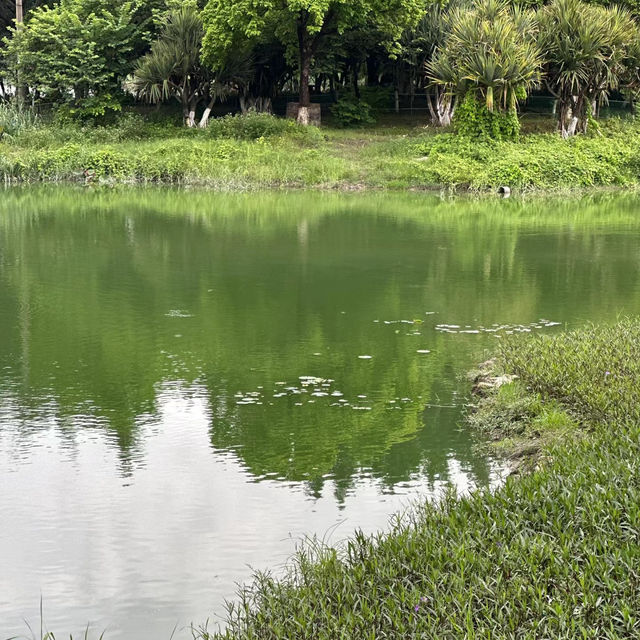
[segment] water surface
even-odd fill
[[[459,421],[468,393],[462,374],[493,351],[497,340],[510,333],[544,332],[640,312],[640,199],[634,196],[600,196],[582,200],[448,200],[429,195],[254,194],[226,195],[166,190],[110,190],[31,188],[4,191],[0,214],[0,638],[28,631],[23,619],[38,627],[41,595],[47,627],[56,634],[79,633],[88,622],[110,640],[170,638],[172,630],[216,615],[253,568],[279,568],[302,536],[316,534],[336,543],[358,527],[370,531],[385,527],[390,515],[419,497],[434,496],[449,483],[462,490],[500,482],[500,465],[477,447],[478,439]]]

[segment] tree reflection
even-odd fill
[[[419,475],[432,483],[448,480],[452,459],[481,483],[488,479],[488,462],[474,450],[474,437],[459,427],[463,385],[456,378],[493,347],[495,339],[490,333],[452,335],[436,330],[436,324],[449,323],[474,328],[499,323],[530,323],[543,316],[563,321],[608,319],[619,311],[638,312],[637,197],[593,198],[568,206],[555,201],[442,200],[429,196],[353,196],[318,194],[217,195],[164,190],[88,192],[77,189],[7,190],[0,211],[0,400],[13,403],[12,414],[25,438],[50,418],[69,439],[86,428],[107,429],[119,449],[124,471],[140,459],[140,419],[156,414],[159,385],[174,379],[206,386],[211,411],[210,440],[213,448],[233,452],[253,476],[304,483],[310,495],[320,495],[327,479],[332,479],[338,499],[343,500],[358,477],[369,473],[388,488]],[[330,381],[326,396],[302,390],[301,375]],[[423,409],[427,404],[456,406]]]

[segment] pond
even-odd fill
[[[185,625],[217,620],[225,601],[255,568],[278,571],[300,541],[311,534],[336,544],[358,528],[373,532],[386,526],[392,514],[453,484],[459,491],[500,484],[504,470],[460,420],[469,396],[464,373],[489,355],[507,334],[541,333],[640,312],[640,197],[603,195],[577,200],[450,199],[429,195],[301,193],[227,195],[175,190],[30,187],[5,190],[0,207],[0,639],[39,628],[41,601],[46,627],[58,635],[81,634],[88,622],[96,637],[106,628],[106,640],[151,640],[189,637]]]

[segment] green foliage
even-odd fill
[[[371,113],[372,109],[368,102],[363,99],[358,99],[351,95],[347,95],[340,98],[331,108],[331,113],[338,126],[343,127],[355,127],[367,125],[375,123],[375,120]]]
[[[303,105],[309,105],[309,82],[313,58],[326,43],[330,35],[344,36],[346,31],[360,27],[379,30],[380,42],[389,50],[394,50],[404,30],[418,21],[424,8],[423,0],[313,0],[236,0],[231,3],[226,0],[209,0],[202,14],[205,28],[202,50],[203,63],[215,71],[224,67],[243,47],[255,45],[263,40],[277,40],[286,48],[288,60],[291,64],[297,63],[299,74],[299,102]]]
[[[250,112],[244,115],[228,115],[224,117],[210,120],[207,129],[208,136],[218,138],[234,138],[240,140],[255,140],[277,136],[300,136],[310,140],[321,138],[321,134],[317,128],[311,128],[300,126],[293,120],[280,118],[269,114]]]
[[[539,40],[546,57],[545,73],[548,87],[558,98],[558,114],[561,131],[565,137],[587,130],[593,101],[601,103],[607,100],[610,91],[616,89],[636,75],[639,59],[637,45],[639,34],[638,28],[628,12],[615,6],[603,7],[588,4],[579,0],[555,0],[539,12],[540,28]]]
[[[387,111],[392,107],[394,99],[394,92],[392,87],[373,86],[360,87],[361,99],[370,106],[372,114]]]
[[[200,66],[200,50],[203,33],[203,25],[198,9],[193,5],[188,3],[169,12],[162,21],[162,28],[158,38],[152,45],[151,51],[137,63],[131,83],[131,88],[136,96],[155,103],[175,97],[188,109],[191,103],[200,96],[208,79],[208,73]]]
[[[122,152],[127,158],[127,172],[118,180],[184,182],[218,185],[224,177],[224,188],[272,187],[276,186],[307,187],[408,189],[442,187],[486,190],[505,185],[522,190],[637,185],[640,180],[640,123],[633,120],[602,119],[600,133],[564,140],[555,133],[522,134],[518,141],[475,138],[449,133],[434,135],[431,129],[369,127],[365,129],[341,129],[305,127],[289,120],[256,113],[212,119],[208,129],[187,129],[177,124],[148,122],[133,113],[120,114],[113,125],[96,126],[67,122],[23,127],[0,141],[0,179],[21,180],[83,179],[87,152],[106,147]],[[222,140],[232,142],[235,150],[223,167],[219,165],[221,152],[217,147]],[[60,149],[70,145],[78,151],[52,164]],[[545,128],[553,129],[553,120],[548,119]],[[43,160],[47,171],[40,171]]]
[[[500,358],[509,371],[517,375],[528,389],[546,399],[556,401],[564,406],[570,406],[573,413],[584,423],[594,428],[605,426],[615,429],[630,425],[637,427],[640,421],[640,320],[624,320],[615,325],[602,327],[591,325],[581,330],[550,337],[536,336],[525,342],[508,340],[501,345]]]
[[[532,422],[543,413],[544,407],[539,395],[529,393],[520,381],[516,380],[500,387],[496,391],[481,399],[474,411],[468,417],[468,421],[475,428],[488,433],[495,437],[504,438],[523,435]]]
[[[97,177],[106,177],[121,178],[125,177],[130,170],[130,159],[126,157],[123,153],[119,152],[112,148],[105,147],[94,151],[89,152],[85,157],[84,168],[85,173]]]
[[[387,1],[383,0],[263,0],[257,3],[253,0],[237,0],[231,3],[226,0],[209,0],[203,12],[206,33],[203,44],[203,61],[213,68],[222,65],[238,44],[238,39],[257,39],[266,33],[275,33],[276,37],[294,50],[293,59],[297,58],[298,46],[297,26],[301,27],[304,38],[322,35],[333,29],[342,34],[349,28],[359,25],[374,24],[385,37],[389,46],[399,38],[406,26],[417,23],[424,6],[420,0]]]
[[[392,524],[390,533],[355,534],[340,550],[309,542],[298,551],[282,578],[257,573],[254,583],[240,590],[237,601],[229,607],[228,626],[222,632],[197,631],[203,640],[271,639],[326,640],[337,638],[582,638],[586,640],[631,638],[638,636],[637,586],[633,569],[640,561],[636,524],[640,521],[640,350],[640,322],[627,320],[613,327],[591,328],[558,337],[509,342],[501,357],[505,370],[520,373],[522,387],[537,390],[543,402],[558,400],[593,426],[591,432],[550,442],[537,472],[508,479],[502,488],[458,497],[449,492],[438,502],[418,506]],[[551,410],[546,420],[554,425],[560,420]]]
[[[81,122],[94,121],[98,121],[121,111],[122,106],[118,96],[110,93],[98,93],[98,94],[79,99],[71,103],[61,105],[55,114],[56,120],[60,122],[77,120]]]
[[[35,128],[40,120],[35,112],[27,108],[21,108],[14,104],[0,103],[0,139],[4,136],[14,136],[26,130]]]
[[[581,136],[567,141],[555,134],[538,134],[522,137],[519,141],[485,142],[450,134],[436,135],[420,145],[415,152],[422,158],[415,165],[415,179],[427,184],[469,187],[473,189],[493,188],[503,185],[522,188],[572,188],[636,184],[640,173],[640,153],[638,145],[640,129],[636,123],[613,120],[601,122],[601,136]]]
[[[489,111],[484,101],[479,100],[474,92],[469,91],[459,104],[454,116],[453,122],[456,130],[461,136],[481,140],[517,140],[520,130],[520,123],[515,108],[504,111]]]
[[[485,102],[488,112],[515,110],[518,95],[536,85],[540,78],[540,71],[543,60],[542,52],[536,41],[537,23],[532,13],[515,8],[503,0],[480,0],[469,9],[465,7],[453,9],[447,18],[449,30],[434,57],[426,66],[433,81],[462,96],[472,93]]]
[[[128,113],[114,126],[81,126],[71,123],[22,131],[4,145],[0,153],[0,178],[17,181],[102,180],[129,182],[154,182],[202,184],[221,189],[238,189],[278,187],[282,185],[297,186],[333,181],[348,175],[343,161],[317,153],[317,147],[325,142],[323,134],[316,127],[303,127],[294,122],[263,114],[233,116],[212,120],[210,129],[189,129],[148,124]]]
[[[126,2],[115,5],[107,0],[61,0],[60,4],[41,6],[33,10],[25,23],[13,29],[9,38],[5,39],[6,47],[5,57],[14,76],[38,91],[49,101],[75,104],[87,114],[92,107],[88,100],[94,99],[105,105],[105,99],[97,94],[111,94],[111,101],[119,81],[131,70],[131,53],[144,36],[141,25],[136,23],[136,13],[138,6],[135,2]]]
[[[494,362],[492,369],[484,369],[477,381],[476,391],[480,394],[480,398],[467,416],[467,423],[491,437],[491,445],[496,451],[509,456],[511,460],[519,459],[521,464],[530,466],[537,460],[541,450],[550,446],[554,440],[561,438],[575,438],[579,427],[576,421],[558,401],[543,397],[529,389],[517,378],[505,383],[499,374],[502,365]],[[482,382],[489,385],[489,389],[481,387]]]

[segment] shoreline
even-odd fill
[[[194,189],[217,194],[295,193],[372,194],[387,194],[391,195],[412,194],[438,195],[455,198],[460,197],[488,198],[493,197],[503,200],[511,199],[516,201],[528,197],[542,198],[564,196],[577,199],[594,195],[605,194],[621,195],[640,192],[640,181],[636,184],[620,186],[598,185],[587,187],[570,187],[566,186],[548,187],[528,187],[524,189],[514,189],[506,197],[495,188],[477,189],[468,186],[432,185],[404,187],[362,185],[358,183],[332,184],[328,185],[273,184],[221,185],[213,180],[206,179],[168,180],[107,179],[87,180],[83,178],[42,179],[5,179],[3,183],[4,188],[51,186],[69,187],[73,186],[107,188],[127,187],[134,188],[174,188],[188,190]]]
[[[428,126],[377,127],[366,129],[342,129],[307,127],[269,117],[255,116],[234,119],[234,131],[189,130],[169,125],[159,127],[137,120],[109,127],[94,127],[42,125],[0,140],[0,178],[6,185],[47,183],[156,185],[189,186],[222,192],[281,191],[432,193],[491,195],[508,186],[512,196],[550,194],[574,196],[592,192],[634,190],[640,188],[640,121],[611,119],[602,123],[598,135],[583,135],[567,141],[551,131],[525,133],[515,142],[474,140]],[[554,121],[546,119],[543,126],[552,127]]]
[[[640,567],[640,550],[636,529],[640,506],[640,405],[637,386],[640,363],[628,360],[629,353],[640,347],[640,320],[622,320],[613,326],[592,326],[552,336],[537,336],[510,340],[500,346],[497,360],[484,371],[494,377],[483,398],[492,398],[484,415],[487,424],[499,422],[502,435],[511,427],[527,439],[545,437],[534,466],[509,478],[497,491],[479,490],[462,497],[449,493],[438,503],[424,503],[387,533],[370,536],[356,535],[342,549],[304,548],[290,561],[287,576],[277,580],[268,574],[258,574],[254,583],[241,588],[226,629],[215,634],[203,628],[197,637],[204,640],[270,637],[308,639],[346,637],[494,637],[558,637],[613,638],[635,637],[640,629],[640,618],[632,612],[638,589],[629,567]],[[510,377],[495,385],[495,373]],[[610,370],[602,371],[603,355]]]

